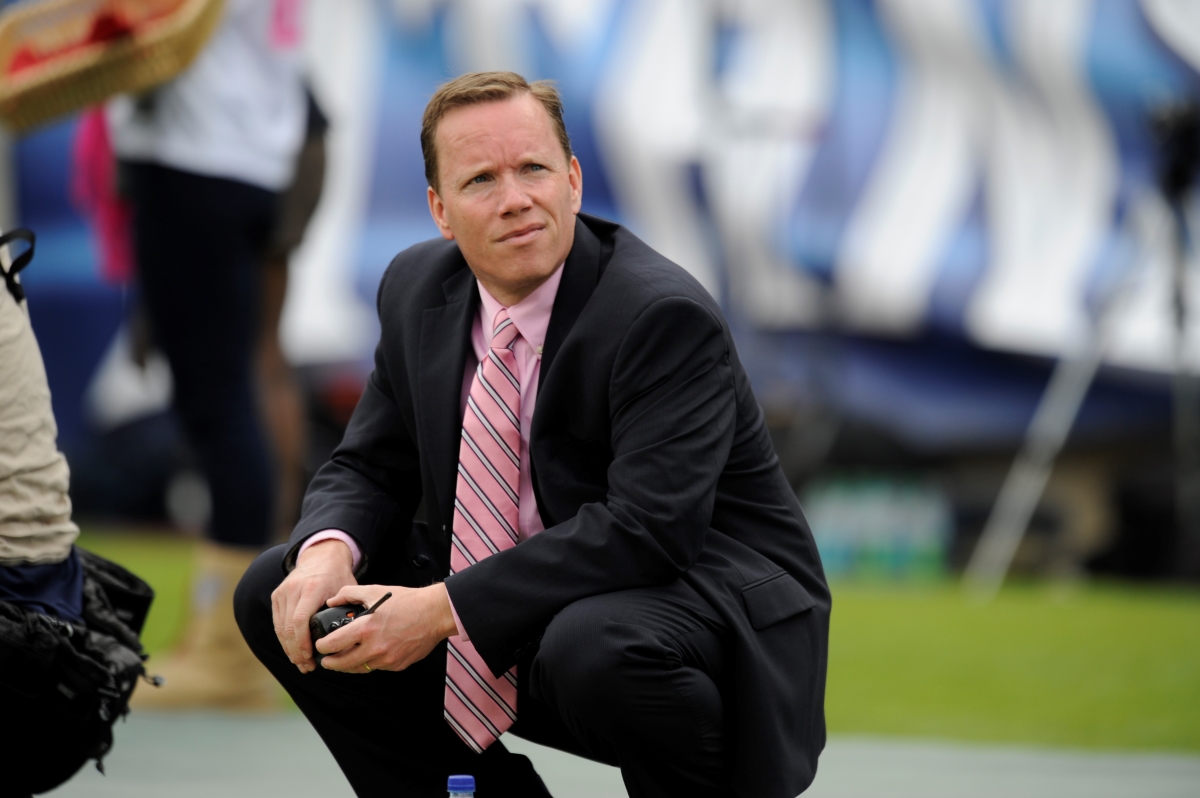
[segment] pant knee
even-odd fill
[[[564,712],[607,715],[621,706],[643,680],[646,672],[662,669],[664,659],[669,657],[664,645],[648,630],[638,626],[614,621],[599,602],[584,600],[565,608],[548,627],[531,670],[531,687],[539,697]]]
[[[728,795],[724,704],[716,680],[722,672],[721,656],[701,656],[710,648],[721,649],[719,635],[706,627],[684,623],[664,623],[634,596],[609,595],[586,599],[568,607],[549,624],[530,671],[530,694],[554,710],[584,748],[597,758],[619,764],[628,782],[631,777],[640,783],[672,783],[696,795]],[[668,794],[657,787],[647,794]],[[713,637],[700,645],[697,638]]]
[[[715,678],[719,677],[720,662],[714,674],[691,653],[687,638],[704,631],[682,632],[682,639],[651,625],[644,625],[600,596],[572,604],[550,623],[530,672],[530,689],[534,697],[552,707],[577,734],[586,730],[611,740],[624,739],[654,745],[659,735],[697,737],[699,747],[715,750],[719,745],[724,714],[723,701]],[[685,727],[677,728],[682,717],[686,719]]]

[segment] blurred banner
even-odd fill
[[[315,91],[332,120],[329,178],[322,206],[296,259],[284,327],[285,349],[301,365],[367,361],[375,340],[374,293],[383,270],[397,251],[437,233],[428,216],[418,133],[424,103],[438,84],[463,71],[502,68],[556,81],[565,98],[567,125],[584,172],[584,210],[623,222],[696,276],[724,305],[764,405],[814,403],[890,425],[903,441],[926,448],[1019,437],[1044,384],[1046,371],[1011,354],[1057,357],[1093,336],[1100,306],[1108,306],[1106,363],[1151,375],[1173,368],[1167,211],[1155,188],[1155,148],[1148,116],[1165,103],[1200,96],[1200,4],[1184,0],[363,0],[311,0],[306,43]],[[73,122],[64,122],[16,144],[20,215],[44,243],[28,282],[46,287],[41,334],[57,395],[80,397],[118,328],[124,305],[122,290],[100,283],[88,235],[67,197],[66,158]],[[1079,423],[1133,428],[1165,418],[1165,392],[1135,382],[1091,395]],[[1191,289],[1200,307],[1200,280]]]
[[[1140,272],[1112,325],[1110,362],[1147,369],[1171,368],[1166,212],[1154,188],[1154,148],[1147,115],[1165,102],[1200,95],[1200,6],[1185,0],[1071,0],[1049,3],[1030,0],[455,0],[341,1],[314,4],[310,43],[319,91],[341,124],[343,182],[336,251],[313,242],[309,261],[352,260],[360,296],[368,296],[394,252],[436,233],[427,216],[417,134],[423,102],[439,82],[462,71],[503,68],[557,81],[565,96],[568,126],[586,176],[585,209],[626,223],[691,272],[740,319],[759,329],[836,329],[902,337],[936,329],[989,348],[1052,356],[1073,348],[1090,332],[1090,312],[1125,271]],[[312,358],[343,337],[348,355],[370,336],[310,326],[321,314],[299,294],[289,330],[294,354]],[[328,292],[313,290],[311,303],[328,303]]]

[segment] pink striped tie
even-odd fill
[[[490,349],[473,378],[463,424],[455,502],[450,569],[453,575],[482,559],[516,545],[518,538],[520,423],[520,393],[515,356],[511,348],[519,332],[503,308],[496,316]],[[494,678],[473,645],[454,636],[449,639],[444,717],[467,745],[480,754],[516,720],[517,683],[515,666],[498,679]]]

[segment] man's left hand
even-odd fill
[[[359,618],[317,641],[316,649],[327,656],[321,661],[324,668],[349,673],[365,673],[375,670],[401,671],[424,658],[444,639],[458,633],[445,585],[438,583],[424,588],[371,585],[348,585],[328,601],[329,607],[351,602],[370,607],[390,590],[394,594],[373,613]]]

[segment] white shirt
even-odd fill
[[[223,18],[202,52],[184,73],[154,90],[154,101],[149,111],[140,111],[133,96],[117,97],[109,103],[107,111],[115,153],[123,159],[150,162],[198,174],[237,180],[273,191],[285,189],[292,181],[296,157],[304,137],[307,108],[301,76],[300,34],[303,0],[227,0]]]

